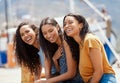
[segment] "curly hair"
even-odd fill
[[[33,28],[33,32],[34,30],[37,36],[38,34],[38,29],[34,24],[30,24],[26,22],[21,22],[23,23],[20,23],[16,31],[14,42],[15,47],[15,51],[18,63],[21,65],[23,65],[28,68],[31,72],[32,73],[36,73],[36,74],[41,71],[40,67],[41,69],[41,64],[40,59],[38,54],[39,50],[39,49],[36,48],[32,45],[30,45],[24,42],[21,37],[20,32],[20,28],[25,25],[29,25],[32,30]]]

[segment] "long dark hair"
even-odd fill
[[[30,68],[31,73],[37,73],[41,71],[40,67],[41,69],[41,64],[40,59],[38,53],[39,49],[36,48],[32,45],[30,45],[24,42],[21,37],[20,32],[20,28],[25,25],[29,25],[31,29],[33,29],[35,32],[37,36],[38,34],[38,29],[34,24],[26,23],[28,22],[24,22],[20,23],[16,31],[14,42],[16,55],[17,60],[20,65],[25,65],[23,66],[28,67],[29,70]]]
[[[59,31],[58,32],[62,42],[62,31],[58,23],[54,18],[47,17],[45,18],[41,21],[41,23],[39,29],[39,34],[40,44],[42,49],[45,54],[46,58],[50,58],[52,61],[52,58],[54,54],[58,48],[58,45],[56,43],[52,43],[45,39],[43,35],[42,30],[41,30],[43,25],[47,25],[47,24],[57,27],[58,26],[59,27]]]
[[[82,39],[84,39],[85,35],[89,32],[89,27],[88,29],[89,26],[87,22],[83,16],[75,14],[70,13],[66,15],[63,20],[63,25],[64,27],[64,22],[66,17],[69,16],[74,17],[78,22],[79,23],[83,23],[83,27],[80,32],[79,34]],[[73,55],[78,62],[79,60],[79,56],[80,50],[79,49],[79,45],[73,38],[66,35],[65,31],[64,30],[64,35],[65,39],[69,45]]]

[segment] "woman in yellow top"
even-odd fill
[[[71,47],[71,51],[73,52],[75,52],[76,51],[72,51],[73,50],[79,49],[80,51],[80,56],[79,67],[79,71],[85,83],[116,83],[115,73],[111,66],[110,65],[106,56],[106,55],[103,45],[99,39],[100,38],[98,38],[94,35],[89,32],[89,27],[87,22],[83,16],[75,14],[70,14],[72,13],[68,14],[64,17],[63,21],[64,31],[65,32],[64,34],[67,41],[70,47]],[[79,48],[77,48],[76,49],[75,44],[78,44],[79,46]]]

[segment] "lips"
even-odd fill
[[[54,38],[50,37],[49,40],[50,42],[54,41]]]
[[[73,30],[69,28],[67,29],[66,30],[67,35],[68,34]]]
[[[26,38],[26,43],[30,43],[32,40],[32,36],[31,38],[30,36]]]

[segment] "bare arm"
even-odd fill
[[[37,77],[37,80],[41,78],[41,77],[42,65],[40,65],[40,71],[39,69],[36,79]]]
[[[49,83],[54,83],[66,80],[73,78],[76,74],[76,66],[77,68],[76,62],[73,58],[69,47],[67,43],[64,41],[64,46],[66,54],[66,58],[67,68],[68,69],[66,73],[60,75],[49,79],[46,81]]]
[[[89,54],[93,65],[94,71],[93,76],[90,83],[99,83],[100,80],[103,74],[103,70],[102,61],[102,55],[100,50],[96,48],[90,48],[90,54]]]
[[[59,47],[55,53],[52,59],[53,59],[53,61],[58,72],[60,71],[60,66],[59,68],[58,60],[61,56],[61,47]]]
[[[46,79],[50,78],[51,76],[51,63],[50,59],[46,58],[45,59],[44,63],[45,65],[45,73]]]

